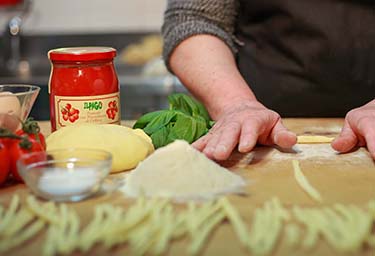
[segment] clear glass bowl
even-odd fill
[[[34,194],[48,200],[59,201],[78,201],[88,197],[99,191],[102,185],[104,180],[110,172],[112,164],[112,157],[111,153],[102,150],[82,149],[64,149],[60,150],[53,150],[45,152],[36,152],[24,155],[17,161],[18,172],[26,184]]]
[[[20,121],[25,121],[28,116],[37,97],[40,91],[40,87],[32,85],[14,84],[9,84],[5,85],[0,85],[0,127],[10,129],[8,130],[14,131],[20,127],[21,123]]]

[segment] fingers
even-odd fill
[[[251,151],[255,146],[259,138],[272,138],[267,143],[265,139],[259,140],[264,144],[276,144],[285,148],[290,148],[296,143],[297,139],[295,134],[289,131],[282,125],[281,121],[270,115],[272,118],[263,119],[254,117],[239,121],[221,122],[216,124],[209,133],[192,144],[197,149],[203,152],[208,158],[219,160],[224,160],[228,158],[238,143],[238,152],[245,153]]]
[[[283,148],[290,148],[294,145],[295,145],[297,141],[297,137],[294,133],[289,131],[282,123],[280,119],[279,119],[273,128],[270,136],[273,141],[272,142],[277,145]]]
[[[192,146],[196,149],[200,151],[204,151],[203,150],[207,144],[207,143],[209,139],[210,134],[206,134],[208,135],[203,136],[194,142],[193,141]]]
[[[209,158],[219,160],[224,160],[228,158],[238,143],[239,143],[239,151],[243,153],[248,152],[253,149],[257,141],[258,137],[258,129],[261,128],[261,124],[253,121],[246,121],[242,123],[236,122],[231,122],[222,125],[218,128],[214,127],[212,131],[198,140],[192,144],[196,149],[201,151]]]
[[[372,133],[366,136],[367,148],[369,152],[370,153],[372,158],[375,159],[375,131],[372,132]]]
[[[371,116],[366,116],[359,119],[357,127],[359,135],[364,137],[366,142],[367,148],[373,158],[375,159],[375,117]],[[358,138],[358,133],[357,136]]]
[[[358,143],[358,139],[356,135],[348,123],[346,121],[341,132],[337,138],[333,141],[331,145],[333,149],[337,150],[336,151],[344,153],[349,151],[355,147]]]
[[[251,151],[255,146],[257,142],[259,133],[261,128],[261,123],[259,122],[255,122],[250,120],[246,120],[243,125],[242,128],[238,148],[239,152],[243,153]]]
[[[203,152],[207,157],[212,158],[218,160],[224,160],[228,158],[236,145],[237,144],[241,129],[241,124],[236,122],[231,122],[220,128],[221,129],[212,133],[210,139],[205,148]]]

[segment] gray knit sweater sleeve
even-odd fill
[[[163,57],[169,70],[169,59],[171,54],[177,45],[187,38],[194,35],[201,34],[208,34],[216,36],[222,40],[227,44],[234,54],[237,52],[234,36],[234,25],[237,12],[238,0],[168,0],[167,7],[164,16],[164,22],[162,28],[162,33],[164,42],[163,47]]]

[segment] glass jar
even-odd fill
[[[51,70],[49,82],[50,106],[51,127],[52,131],[70,125],[82,123],[92,123],[103,124],[107,123],[116,124],[120,124],[120,105],[119,84],[117,75],[114,67],[113,60],[116,55],[116,50],[109,47],[72,47],[70,48],[62,48],[50,50],[48,56],[51,62]]]

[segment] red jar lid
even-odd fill
[[[113,59],[116,55],[116,49],[109,47],[71,47],[67,48],[61,48],[50,50],[48,53],[49,59],[53,61],[91,61],[100,60]]]

